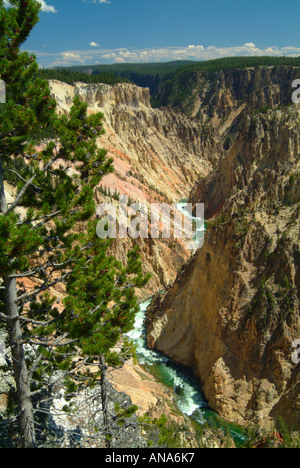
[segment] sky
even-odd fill
[[[40,0],[42,7],[39,24],[35,28],[22,48],[35,53],[40,67],[47,67],[120,63],[155,62],[164,62],[174,60],[201,60],[240,55],[285,55],[300,56],[300,37],[299,30],[300,0],[127,0]]]

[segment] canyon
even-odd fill
[[[82,12],[30,0],[0,0],[0,448],[102,448],[107,462],[138,461],[140,457],[116,455],[118,449],[146,449],[163,461],[179,461],[182,448],[193,458],[198,448],[300,448],[300,57],[294,43],[259,47],[236,36],[236,45],[221,44],[226,27],[230,35],[262,25],[262,33],[270,35],[283,20],[283,11],[272,11],[274,22],[265,8],[258,19],[252,4],[246,16],[239,8],[218,10],[221,24],[212,10],[212,29],[207,20],[201,35],[216,45],[200,45],[197,38],[182,48],[172,47],[170,41],[186,31],[191,39],[208,10],[199,11],[162,8],[158,17],[154,3],[142,11],[115,8],[108,0],[81,1]],[[149,36],[168,37],[169,47],[149,49]],[[136,38],[130,49],[119,48],[123,26],[129,40]],[[117,32],[103,30],[118,22]],[[176,450],[176,458],[159,454]],[[77,50],[67,50],[70,43],[77,44]]]
[[[58,102],[60,112],[68,112],[75,94],[87,102],[89,112],[103,112],[105,133],[98,142],[114,160],[115,173],[105,177],[95,193],[97,204],[123,195],[147,203],[174,203],[187,198],[194,205],[204,202],[207,225],[204,246],[192,256],[181,240],[171,241],[160,239],[116,239],[111,252],[120,260],[125,259],[128,250],[139,243],[144,269],[151,274],[151,281],[141,295],[141,301],[155,295],[147,313],[147,339],[149,348],[159,351],[174,361],[191,369],[200,382],[210,407],[227,420],[242,425],[254,424],[270,429],[281,416],[292,431],[299,430],[300,401],[299,396],[299,367],[292,362],[293,343],[300,335],[299,300],[299,173],[300,115],[299,107],[291,102],[291,84],[299,72],[295,67],[262,67],[240,70],[229,70],[206,74],[201,72],[190,75],[184,99],[175,107],[170,94],[166,107],[151,108],[149,90],[130,84],[106,85],[77,83],[73,86],[50,80],[51,89]],[[127,388],[133,401],[140,402],[140,387],[137,383],[128,390],[132,372],[127,369],[126,380],[119,374],[115,383],[120,390]]]
[[[150,306],[147,317],[148,345],[192,369],[199,380],[211,407],[228,420],[244,425],[249,423],[271,428],[275,419],[283,418],[291,430],[299,430],[300,405],[299,388],[299,366],[292,361],[293,343],[300,335],[299,298],[299,203],[300,199],[299,184],[299,106],[287,103],[287,90],[298,70],[273,69],[235,71],[216,74],[221,78],[211,100],[217,104],[210,109],[210,117],[220,132],[224,152],[216,170],[195,185],[188,200],[192,203],[205,203],[205,217],[208,223],[204,246],[188,261],[164,296],[157,295]],[[241,93],[244,85],[249,98],[237,104],[233,99],[233,82],[240,83],[236,88]]]
[[[113,158],[115,170],[113,174],[105,176],[95,194],[96,204],[114,202],[115,197],[127,196],[130,202],[138,200],[149,206],[153,203],[162,203],[173,204],[183,198],[187,198],[194,184],[202,177],[209,174],[218,161],[220,150],[218,137],[213,130],[191,120],[182,113],[171,108],[153,109],[150,103],[150,94],[149,89],[136,86],[132,84],[119,84],[112,86],[104,84],[90,84],[78,83],[73,86],[53,80],[49,85],[58,103],[58,112],[69,112],[74,95],[79,95],[82,100],[88,104],[88,113],[99,112],[103,113],[104,134],[98,141],[99,147],[107,150],[107,157]],[[138,239],[145,272],[151,272],[151,279],[140,298],[145,299],[175,280],[177,272],[189,257],[190,253],[181,239],[150,239]],[[129,239],[117,239],[110,251],[120,260],[125,260],[128,250],[137,244],[137,240]]]

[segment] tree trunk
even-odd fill
[[[104,428],[104,433],[106,441],[106,448],[109,449],[111,448],[111,442],[110,425],[108,409],[107,404],[107,387],[106,382],[107,384],[106,377],[106,364],[104,359],[103,356],[100,356],[99,361],[100,361],[101,373],[101,395],[102,409]]]
[[[0,213],[5,214],[7,211],[8,205],[7,207],[7,202],[4,189],[4,175],[1,157],[0,158]]]
[[[19,314],[17,302],[17,284],[15,278],[4,278],[5,293],[6,313],[8,318],[7,323],[7,329],[9,337],[9,341],[13,363],[13,370],[18,400],[19,412],[19,426],[22,448],[34,448],[36,445],[34,422],[34,415],[31,400],[30,382],[29,381],[24,349],[22,339],[22,335],[19,318]],[[0,161],[0,215],[5,215],[8,207],[4,188],[4,176],[1,158]]]
[[[10,345],[13,363],[14,378],[16,386],[19,410],[19,426],[22,448],[34,448],[36,444],[33,407],[32,407],[30,386],[22,338],[17,302],[17,288],[16,279],[9,278],[5,278],[4,282],[6,290],[6,310],[8,318],[7,325]]]

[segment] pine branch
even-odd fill
[[[31,383],[34,372],[37,370],[39,364],[43,358],[42,354],[40,354],[35,360],[32,365],[29,371],[28,370],[28,375],[29,383],[30,381]],[[33,395],[31,391],[31,396]]]
[[[14,201],[6,211],[4,214],[6,215],[13,211],[20,203],[23,197],[30,186],[32,186],[32,182],[33,182],[37,175],[36,172],[25,184],[21,190],[16,197]],[[52,165],[62,156],[61,154],[61,150],[59,150],[59,152],[44,166],[41,170],[42,173],[47,172]]]
[[[10,169],[6,169],[2,172],[6,173],[4,172],[10,172],[14,174],[21,180],[26,183],[27,183],[26,179],[23,178],[16,170]],[[41,192],[40,191],[39,187],[36,186],[32,184],[30,188],[34,190],[37,193]]]
[[[44,221],[42,221],[38,224],[33,226],[33,229],[36,230],[40,228],[46,224],[53,218],[57,216],[61,213],[62,210],[58,210],[54,212],[47,215],[44,215],[44,217],[39,219],[41,219]],[[35,220],[33,221],[37,221],[39,220]]]
[[[32,325],[41,326],[47,327],[53,324],[58,322],[58,321],[62,320],[63,316],[63,313],[57,317],[47,322],[42,322],[33,320],[23,316],[20,316],[19,319],[20,321],[32,324]]]
[[[7,210],[6,213],[3,213],[6,215],[13,211],[19,204],[22,198],[29,187],[30,187],[36,176],[36,174],[34,174],[26,183],[16,197],[14,201]]]
[[[22,273],[16,274],[14,274],[7,277],[11,279],[13,278],[20,279],[20,278],[35,277],[40,273],[44,273],[45,275],[45,269],[50,267],[51,265],[51,264],[49,265],[45,265],[38,267],[33,270]]]
[[[23,128],[21,128],[18,130],[17,128],[13,128],[15,129],[12,129],[8,131],[4,132],[0,134],[0,140],[5,138],[8,137],[12,137],[17,135],[19,131],[21,134],[23,130]]]
[[[79,342],[79,337],[78,339],[74,339],[61,343],[60,342],[67,338],[68,334],[64,334],[59,341],[56,341],[52,342],[50,338],[48,341],[49,342],[29,340],[24,340],[23,343],[25,344],[29,344],[35,346],[39,346],[48,348],[61,347],[69,346]]]
[[[16,171],[12,169],[6,169],[2,172],[6,173],[4,172],[10,172],[14,174],[24,182],[26,183],[27,182],[26,179],[25,179]]]
[[[23,305],[29,302],[30,298],[34,296],[36,296],[42,292],[45,291],[59,283],[64,281],[72,272],[73,271],[69,271],[61,277],[50,283],[48,283],[45,281],[43,285],[39,288],[35,289],[34,291],[30,293],[26,293],[21,296],[20,295],[17,299],[18,301],[22,301],[21,304]]]
[[[51,213],[47,215],[46,214],[39,218],[36,218],[32,220],[23,220],[17,223],[16,222],[16,226],[29,225],[27,224],[31,225],[34,230],[38,229],[46,224],[53,218],[57,216],[61,213],[61,210],[57,210],[57,211]],[[35,225],[33,225],[34,222],[38,222],[36,221],[41,221],[39,224]]]

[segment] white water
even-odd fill
[[[176,204],[176,206],[179,211],[187,218],[193,222],[195,223],[195,228],[194,235],[191,240],[192,240],[192,244],[193,246],[192,250],[196,251],[198,248],[203,246],[205,229],[205,222],[203,218],[199,217],[198,218],[192,215],[192,214],[187,208],[187,204],[184,200]]]
[[[134,342],[139,363],[151,371],[169,386],[173,387],[176,397],[176,402],[178,407],[182,413],[193,417],[200,423],[204,423],[204,418],[200,408],[206,407],[203,397],[198,387],[197,381],[193,377],[191,373],[175,365],[171,360],[159,353],[148,349],[146,341],[146,332],[144,324],[146,310],[151,301],[149,300],[140,305],[140,312],[137,314],[133,331],[127,335]],[[186,203],[182,201],[176,204],[177,209],[190,219],[196,222],[195,236],[193,237],[194,245],[195,251],[203,241],[204,231],[205,231],[204,220],[192,216],[190,212],[186,209]]]
[[[176,402],[179,409],[182,413],[192,417],[192,414],[199,423],[204,423],[204,419],[201,410],[202,407],[206,406],[195,379],[186,371],[175,365],[171,360],[159,353],[148,349],[146,341],[146,332],[144,324],[146,310],[151,301],[150,299],[140,305],[140,311],[136,316],[134,330],[127,335],[135,345],[138,361],[142,365],[160,379],[164,383],[174,389],[176,397]]]
[[[147,346],[146,338],[145,319],[146,310],[152,299],[140,304],[140,310],[136,317],[134,329],[126,336],[135,344],[138,362],[142,365],[160,381],[174,390],[177,407],[182,413],[191,417],[201,425],[212,419],[212,415],[215,414],[206,404],[198,383],[190,371],[174,364],[169,358],[155,351],[150,350]],[[246,442],[246,438],[237,426],[233,425],[227,427],[235,441],[239,446]],[[224,425],[219,420],[219,427]]]
[[[173,388],[175,394],[177,406],[182,413],[191,417],[201,425],[206,422],[213,412],[209,408],[200,389],[197,381],[192,374],[192,372],[175,364],[167,357],[155,351],[150,350],[147,345],[145,322],[146,311],[152,299],[140,304],[140,310],[136,316],[134,328],[127,336],[132,341],[136,348],[136,352],[139,363],[152,373],[161,382]],[[183,201],[176,204],[177,208],[186,216],[196,222],[196,231],[193,239],[194,243],[194,251],[203,245],[203,240],[205,233],[205,226],[204,219],[194,217],[186,208],[186,203]],[[236,442],[242,444],[246,439],[235,426],[228,429]]]

